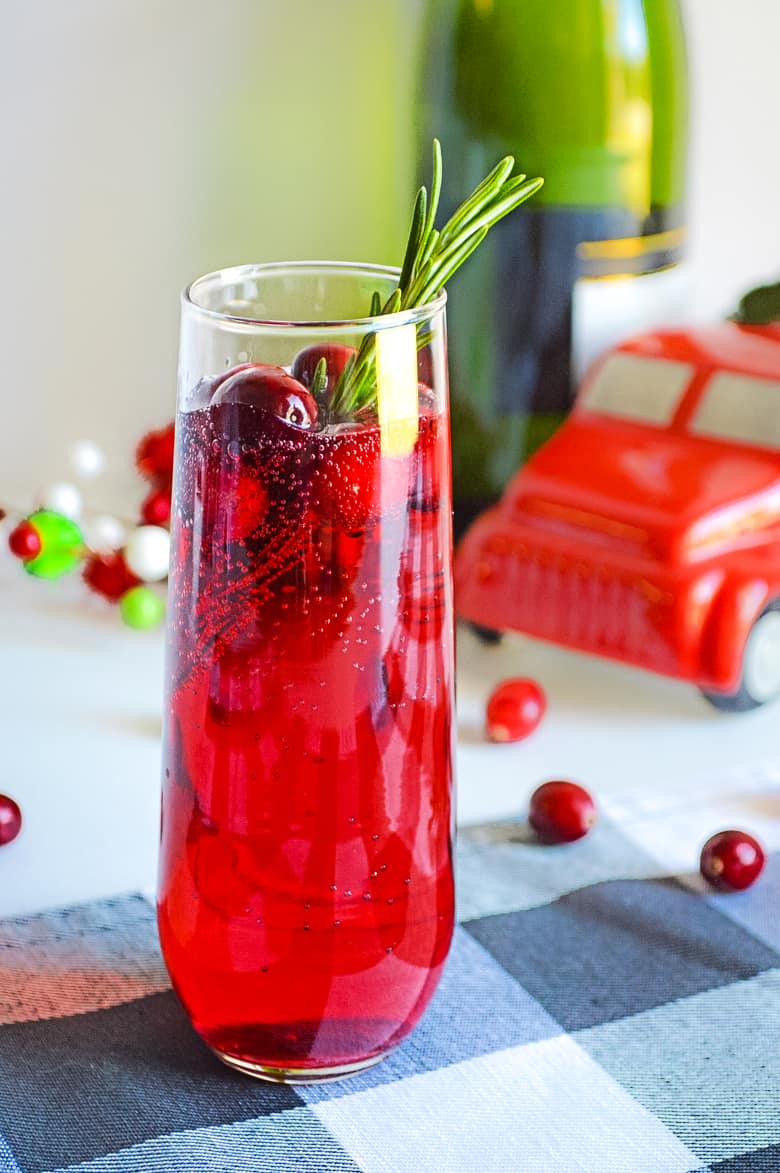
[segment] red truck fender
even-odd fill
[[[755,578],[743,579],[728,577],[715,600],[703,629],[700,648],[702,675],[709,687],[726,693],[734,692],[739,688],[746,642],[753,625],[772,598],[769,584],[765,579]]]

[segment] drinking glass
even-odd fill
[[[225,1063],[256,1077],[288,1082],[318,1082],[354,1073],[380,1060],[416,1025],[438,982],[452,935],[453,630],[450,460],[444,293],[426,306],[371,316],[399,282],[396,269],[331,263],[248,265],[195,280],[183,296],[169,605],[159,915],[160,938],[172,982],[197,1032]],[[345,395],[337,377],[349,361],[363,373],[361,395]]]

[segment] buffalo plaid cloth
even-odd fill
[[[77,1170],[105,1173],[173,1170],[290,1173],[402,1173],[436,1169],[449,1173],[706,1173],[768,1173],[780,1166],[780,851],[771,851],[763,878],[747,893],[723,896],[707,891],[693,870],[701,840],[719,827],[746,824],[779,848],[780,771],[767,768],[686,787],[660,786],[653,795],[605,805],[599,825],[586,840],[563,848],[536,845],[522,819],[464,830],[459,843],[460,922],[444,977],[421,1026],[385,1063],[357,1077],[330,1085],[292,1088],[253,1081],[223,1068],[193,1033],[170,987],[158,952],[152,906],[141,894],[4,921],[0,928],[0,1170],[7,1173]]]

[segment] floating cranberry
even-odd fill
[[[529,821],[541,840],[547,843],[562,843],[575,841],[586,835],[595,821],[596,811],[594,801],[584,788],[573,782],[564,780],[554,780],[543,784],[535,791],[530,800]]]
[[[146,524],[158,526],[165,525],[169,522],[171,513],[171,491],[167,488],[159,488],[151,491],[141,505],[141,520]]]
[[[252,368],[258,364],[247,362],[230,368],[215,376],[203,376],[187,396],[185,402],[185,410],[189,411],[208,407],[217,389],[228,379],[240,372]]]
[[[317,421],[317,407],[315,401],[305,386],[280,367],[263,364],[254,364],[236,372],[220,383],[212,399],[212,405],[225,404],[241,404],[253,406],[276,417],[285,423],[300,430],[310,430]]]
[[[494,689],[489,698],[486,710],[486,734],[492,740],[498,742],[509,742],[521,740],[528,736],[537,728],[546,710],[546,697],[540,686],[533,680],[526,678],[514,678],[502,682]]]
[[[323,524],[339,527],[348,532],[358,532],[378,513],[380,472],[385,473],[389,482],[390,470],[380,468],[380,434],[378,429],[358,428],[353,431],[344,431],[328,438],[328,449],[312,483],[311,499],[316,505]]]
[[[219,375],[209,380],[212,396],[219,387],[230,378],[239,373],[263,365],[250,362],[246,362],[233,367],[225,371]]]
[[[128,590],[138,585],[141,581],[128,567],[121,552],[110,554],[94,554],[89,557],[84,567],[83,574],[84,581],[92,591],[111,601],[116,601]]]
[[[8,796],[0,794],[0,846],[6,845],[15,839],[21,830],[22,822],[21,810],[16,802]]]
[[[173,473],[175,435],[173,422],[162,429],[148,432],[141,440],[136,450],[136,464],[139,471],[145,478],[161,486],[170,485]]]
[[[254,473],[242,473],[237,479],[235,487],[231,487],[229,498],[225,504],[226,512],[226,528],[228,540],[241,540],[256,532],[262,524],[268,509],[269,499],[268,491]]]
[[[721,891],[740,891],[752,885],[763,869],[765,858],[763,849],[757,840],[745,831],[731,829],[720,832],[708,839],[701,851],[700,862],[700,873],[712,886]]]
[[[40,535],[36,529],[30,522],[25,520],[19,523],[11,532],[8,538],[8,544],[11,551],[15,556],[23,560],[28,561],[36,557],[41,552],[42,544]]]
[[[292,375],[309,389],[311,385],[315,370],[321,360],[325,358],[327,379],[323,392],[327,395],[332,392],[339,378],[350,359],[358,353],[354,347],[334,343],[329,344],[314,344],[300,351],[293,362]]]

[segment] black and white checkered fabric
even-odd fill
[[[253,1081],[222,1067],[193,1033],[168,983],[158,951],[152,906],[136,895],[0,922],[0,1171],[4,1173],[186,1171],[196,1173],[494,1173],[769,1173],[780,1168],[780,852],[771,853],[765,874],[750,892],[732,896],[711,895],[681,858],[692,859],[689,843],[735,820],[780,824],[780,772],[729,780],[679,807],[673,786],[633,805],[614,806],[588,839],[565,848],[540,848],[519,820],[464,831],[459,842],[460,923],[441,986],[418,1030],[381,1065],[357,1077],[334,1084],[294,1088]]]

